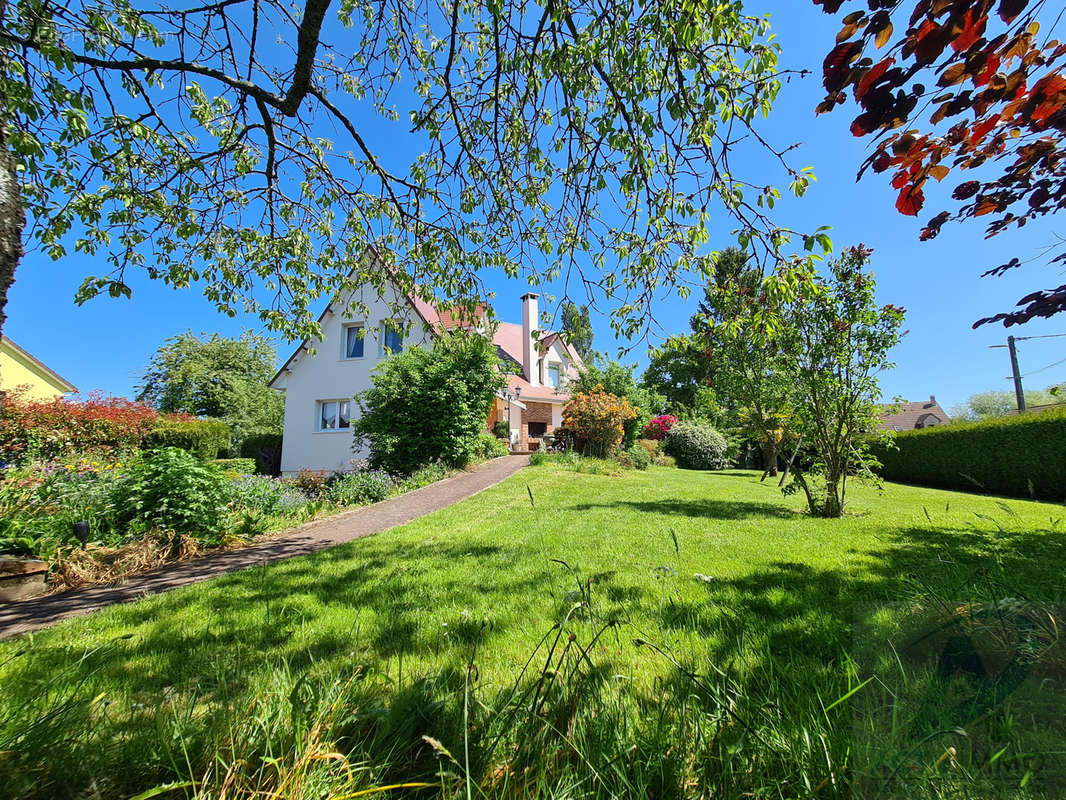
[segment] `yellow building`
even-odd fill
[[[23,389],[25,398],[32,400],[51,400],[62,395],[78,391],[73,385],[19,346],[7,336],[0,338],[0,391],[11,391],[17,388]]]

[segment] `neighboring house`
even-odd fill
[[[0,391],[6,392],[21,389],[26,399],[47,401],[78,390],[72,384],[18,345],[5,335],[0,340]]]
[[[880,416],[880,430],[893,430],[898,432],[950,424],[951,420],[948,415],[937,402],[935,396],[931,395],[929,400],[885,405]]]
[[[287,475],[302,469],[329,472],[347,468],[353,459],[367,456],[366,451],[354,451],[350,421],[359,413],[352,396],[372,386],[372,370],[388,355],[413,347],[431,348],[434,338],[456,328],[473,329],[492,337],[502,359],[520,374],[507,374],[507,388],[497,399],[486,423],[489,428],[498,418],[509,422],[512,449],[524,451],[561,423],[563,406],[570,396],[559,389],[576,376],[580,358],[556,333],[546,333],[533,340],[539,317],[537,294],[529,293],[522,297],[523,324],[500,322],[490,332],[482,305],[470,320],[448,310],[441,310],[413,295],[404,295],[389,281],[384,297],[368,286],[343,301],[329,304],[319,320],[324,335],[318,342],[305,341],[284,364],[269,384],[285,393],[285,413],[281,471]],[[338,310],[354,305],[365,305],[370,313],[350,318]]]

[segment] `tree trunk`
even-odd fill
[[[763,441],[762,447],[764,462],[764,474],[773,477],[778,475],[778,466],[777,443],[775,439],[771,437]]]
[[[840,484],[839,479],[835,477],[831,479],[827,477],[826,484],[826,492],[825,503],[823,511],[823,516],[829,518],[838,518],[843,516],[843,505],[840,493]]]
[[[6,130],[2,119],[0,119],[0,335],[2,335],[4,323],[6,319],[5,309],[9,290],[14,280],[15,272],[22,255],[22,235],[25,224],[25,216],[14,158],[9,150]],[[0,403],[2,403],[2,392],[0,392]]]

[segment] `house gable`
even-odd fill
[[[2,390],[9,391],[24,387],[26,398],[32,400],[51,400],[66,394],[78,391],[76,387],[8,337],[0,337],[0,374]]]

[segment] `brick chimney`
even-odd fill
[[[523,322],[523,373],[527,381],[534,386],[539,385],[538,355],[538,348],[534,333],[539,326],[538,294],[530,292],[522,296]]]

